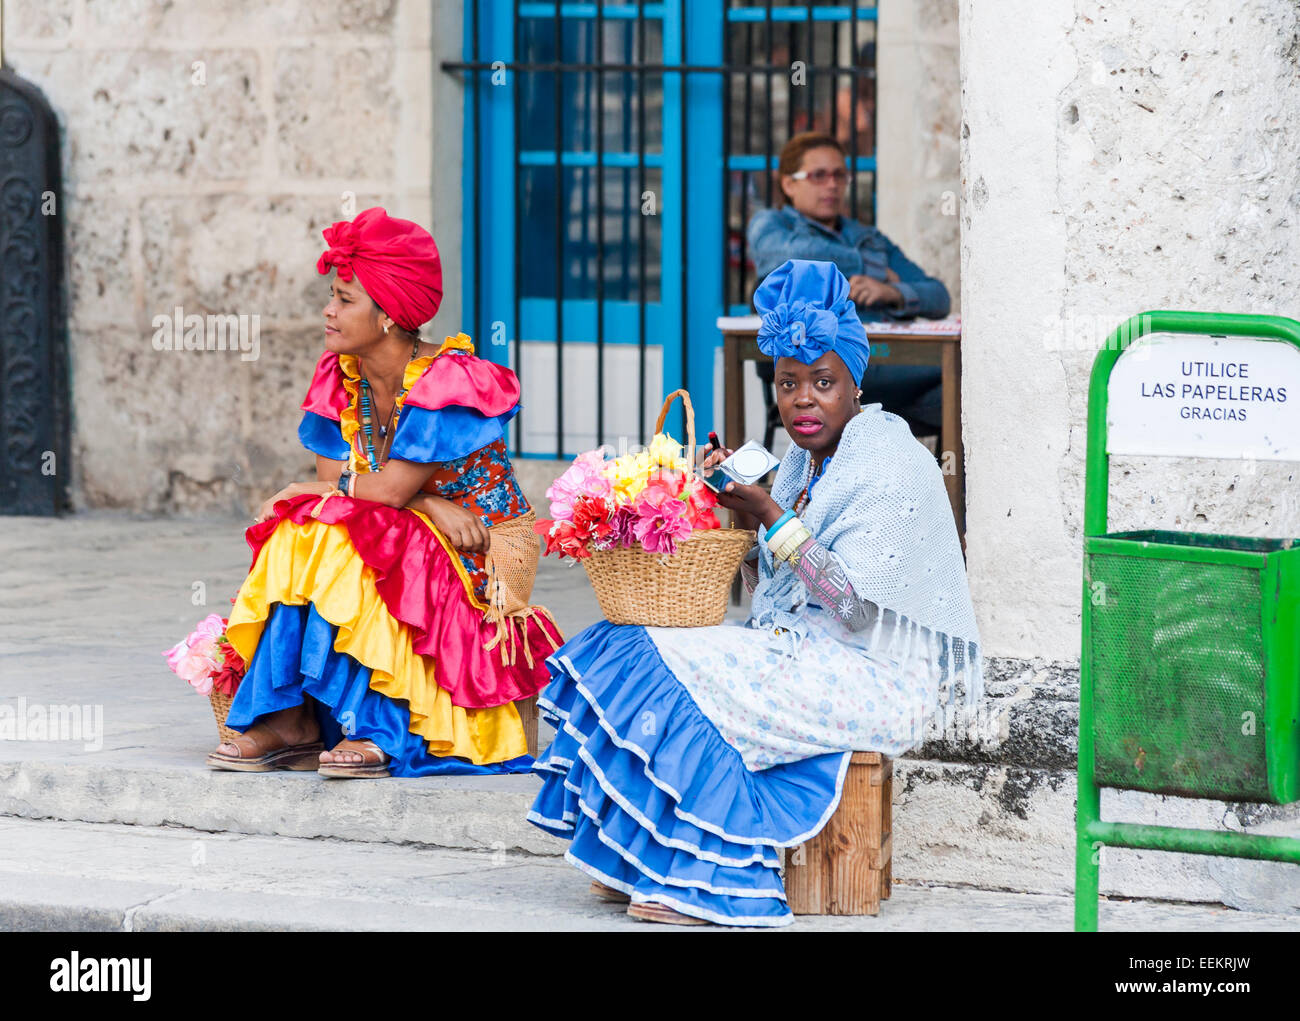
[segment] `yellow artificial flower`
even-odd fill
[[[674,440],[667,434],[657,433],[653,438],[648,451],[649,461],[652,467],[662,467],[677,470],[685,470],[686,466],[683,449],[680,443]]]
[[[620,504],[630,502],[648,483],[652,468],[647,452],[624,455],[611,461],[605,470],[606,476],[611,479],[617,500]]]
[[[651,479],[664,470],[686,471],[686,463],[682,446],[666,434],[656,434],[647,450],[626,454],[609,462],[605,469],[605,473],[612,483],[617,502],[621,504],[630,502],[644,489]]]

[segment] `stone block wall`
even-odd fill
[[[460,7],[407,0],[336,0],[269,4],[254,0],[175,4],[134,0],[10,0],[5,5],[5,65],[41,88],[61,121],[65,191],[58,199],[68,250],[69,339],[73,409],[72,493],[75,507],[119,507],[146,512],[252,508],[288,481],[309,477],[313,465],[296,440],[297,410],[321,350],[321,316],[329,284],[315,269],[323,228],[373,204],[430,227],[441,248],[446,298],[426,337],[459,330],[460,82],[435,67],[460,52]],[[173,317],[248,316],[240,350],[155,350],[156,316]],[[434,132],[453,143],[434,147]]]

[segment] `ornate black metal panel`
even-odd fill
[[[63,195],[61,190],[58,124],[52,110],[37,88],[0,68],[0,514],[53,515],[67,508],[69,408],[66,363],[66,316],[63,292]]]

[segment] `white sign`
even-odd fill
[[[1114,365],[1109,382],[1107,450],[1110,454],[1282,460],[1300,460],[1300,351],[1288,342],[1258,338],[1153,333],[1143,337],[1127,348]]]

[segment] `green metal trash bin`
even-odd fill
[[[1105,845],[1276,860],[1300,864],[1300,838],[1103,821],[1100,817],[1101,786],[1193,798],[1282,804],[1300,800],[1300,538],[1257,538],[1159,530],[1109,532],[1109,386],[1118,359],[1129,346],[1151,334],[1171,335],[1161,343],[1179,342],[1179,336],[1235,346],[1261,341],[1286,354],[1289,371],[1300,380],[1300,323],[1280,317],[1149,311],[1122,324],[1096,358],[1090,382],[1084,533],[1081,674],[1076,841],[1076,930],[1096,929],[1101,847]],[[1252,380],[1245,361],[1221,363],[1219,379],[1201,380],[1215,371],[1213,361],[1189,359],[1180,366],[1192,383],[1168,380],[1176,373],[1153,371],[1149,394],[1144,382],[1141,395],[1170,416],[1180,411],[1192,445],[1186,456],[1225,456],[1219,422],[1244,423],[1267,387]],[[1262,456],[1285,460],[1300,459],[1300,439],[1274,443]],[[1138,441],[1142,454],[1168,453],[1154,439],[1149,450]],[[1299,418],[1286,430],[1273,430],[1300,437]]]
[[[1300,733],[1295,726],[1300,625],[1300,550],[1292,539],[1262,539],[1162,531],[1136,531],[1087,538],[1083,566],[1092,613],[1087,635],[1092,685],[1093,778],[1098,785],[1195,798],[1282,803],[1299,799]]]

